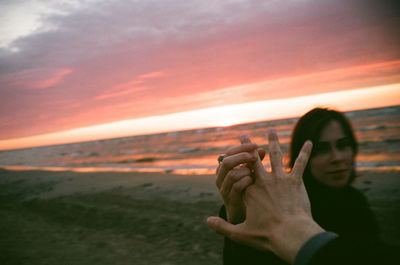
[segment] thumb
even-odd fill
[[[216,217],[212,216],[207,218],[207,225],[213,230],[217,233],[227,237],[231,238],[234,233],[235,229],[235,225],[233,225],[227,222],[223,219],[219,217]]]

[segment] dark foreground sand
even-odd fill
[[[151,173],[90,173],[27,171],[6,171],[0,169],[0,264],[136,264],[222,264],[222,238],[208,229],[205,223],[206,216],[217,214],[221,202],[214,184],[214,176],[182,175]],[[376,173],[372,172],[364,172],[354,185],[359,188],[366,194],[381,226],[383,241],[400,248],[400,177],[397,172]]]

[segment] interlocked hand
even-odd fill
[[[287,261],[293,262],[295,253],[306,240],[317,233],[324,231],[313,220],[311,214],[310,203],[302,180],[302,176],[310,155],[312,147],[312,143],[308,141],[304,144],[298,156],[291,172],[284,172],[282,165],[282,155],[278,139],[276,132],[271,130],[268,135],[270,154],[271,172],[267,172],[264,168],[254,149],[250,150],[248,155],[242,155],[241,160],[237,158],[236,163],[239,163],[257,158],[252,167],[254,179],[254,183],[247,186],[243,199],[245,210],[245,220],[239,224],[235,225],[229,223],[218,217],[210,217],[206,220],[209,226],[218,233],[228,237],[234,241],[255,247],[262,250],[272,251]]]

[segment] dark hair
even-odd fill
[[[337,111],[324,108],[314,108],[301,117],[298,121],[295,127],[292,135],[292,139],[290,147],[290,167],[292,168],[299,153],[305,141],[310,140],[315,144],[319,140],[321,133],[323,129],[327,124],[333,120],[339,122],[345,134],[349,139],[351,148],[352,148],[354,156],[357,154],[358,148],[356,139],[354,135],[353,130],[350,123],[346,117],[341,113]],[[304,175],[311,175],[309,168],[309,162],[305,170]],[[350,180],[353,180],[355,176],[354,171]],[[315,152],[312,152],[310,159],[315,155]]]

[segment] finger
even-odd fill
[[[248,135],[246,134],[241,134],[239,138],[239,139],[242,144],[250,144],[251,142],[251,141]]]
[[[240,167],[242,168],[236,168],[229,171],[226,175],[222,184],[221,185],[220,191],[222,195],[226,196],[231,193],[232,189],[233,186],[236,185],[235,187],[237,187],[235,189],[239,188],[236,184],[238,182],[243,178],[250,175],[251,173],[250,169],[249,169],[245,167]]]
[[[310,141],[306,141],[303,146],[296,160],[291,173],[301,178],[307,165],[309,158],[311,154],[312,146],[312,142]]]
[[[263,160],[266,154],[266,151],[262,148],[258,148],[257,151],[259,155],[261,162]]]
[[[216,217],[212,216],[207,218],[207,225],[213,230],[217,233],[229,238],[234,241],[238,243],[246,244],[250,244],[252,239],[248,237],[250,236],[246,236],[244,223],[239,224],[235,225],[232,224],[219,217]]]
[[[248,175],[243,177],[232,185],[231,191],[231,195],[234,197],[237,196],[241,196],[241,193],[249,186],[253,183],[253,179]]]
[[[251,140],[250,139],[246,134],[241,134],[239,138],[242,144],[242,145],[251,144]],[[257,148],[257,151],[261,161],[264,159],[266,153],[264,149],[262,148]]]
[[[254,163],[258,158],[258,154],[255,156],[254,154],[246,152],[242,152],[242,153],[237,154],[224,158],[218,169],[216,183],[217,187],[220,188],[228,172],[237,166],[241,164],[248,163]]]
[[[258,148],[257,144],[249,143],[248,144],[244,144],[236,146],[229,148],[225,154],[225,158],[232,155],[243,152],[251,152]],[[217,175],[219,171],[221,166],[221,163],[219,163],[216,169],[216,173]]]
[[[257,149],[258,147],[259,146],[250,142],[249,143],[245,143],[240,145],[234,146],[228,149],[226,153],[225,152],[226,156],[225,157],[239,153],[244,152],[251,152]]]
[[[235,234],[237,230],[237,226],[225,221],[225,220],[219,217],[218,217],[210,216],[212,217],[208,217],[206,222],[209,227],[217,233],[229,238],[230,238]]]
[[[254,171],[255,172],[260,172],[260,174],[254,174],[255,180],[256,181],[261,176],[261,172],[264,172],[265,170],[257,151],[253,151],[253,155],[254,153],[257,157],[257,159],[252,166],[251,164],[250,166]],[[244,134],[243,133],[240,137],[241,144],[242,143],[250,143],[251,141],[248,135]]]
[[[266,152],[263,148],[258,148],[257,151],[261,161],[265,158]],[[246,167],[253,168],[254,166],[255,165],[250,165],[244,164],[242,165]]]
[[[282,165],[282,154],[279,143],[279,140],[275,130],[274,129],[270,129],[268,135],[269,147],[269,151],[271,166],[272,172],[279,174],[283,172]]]

